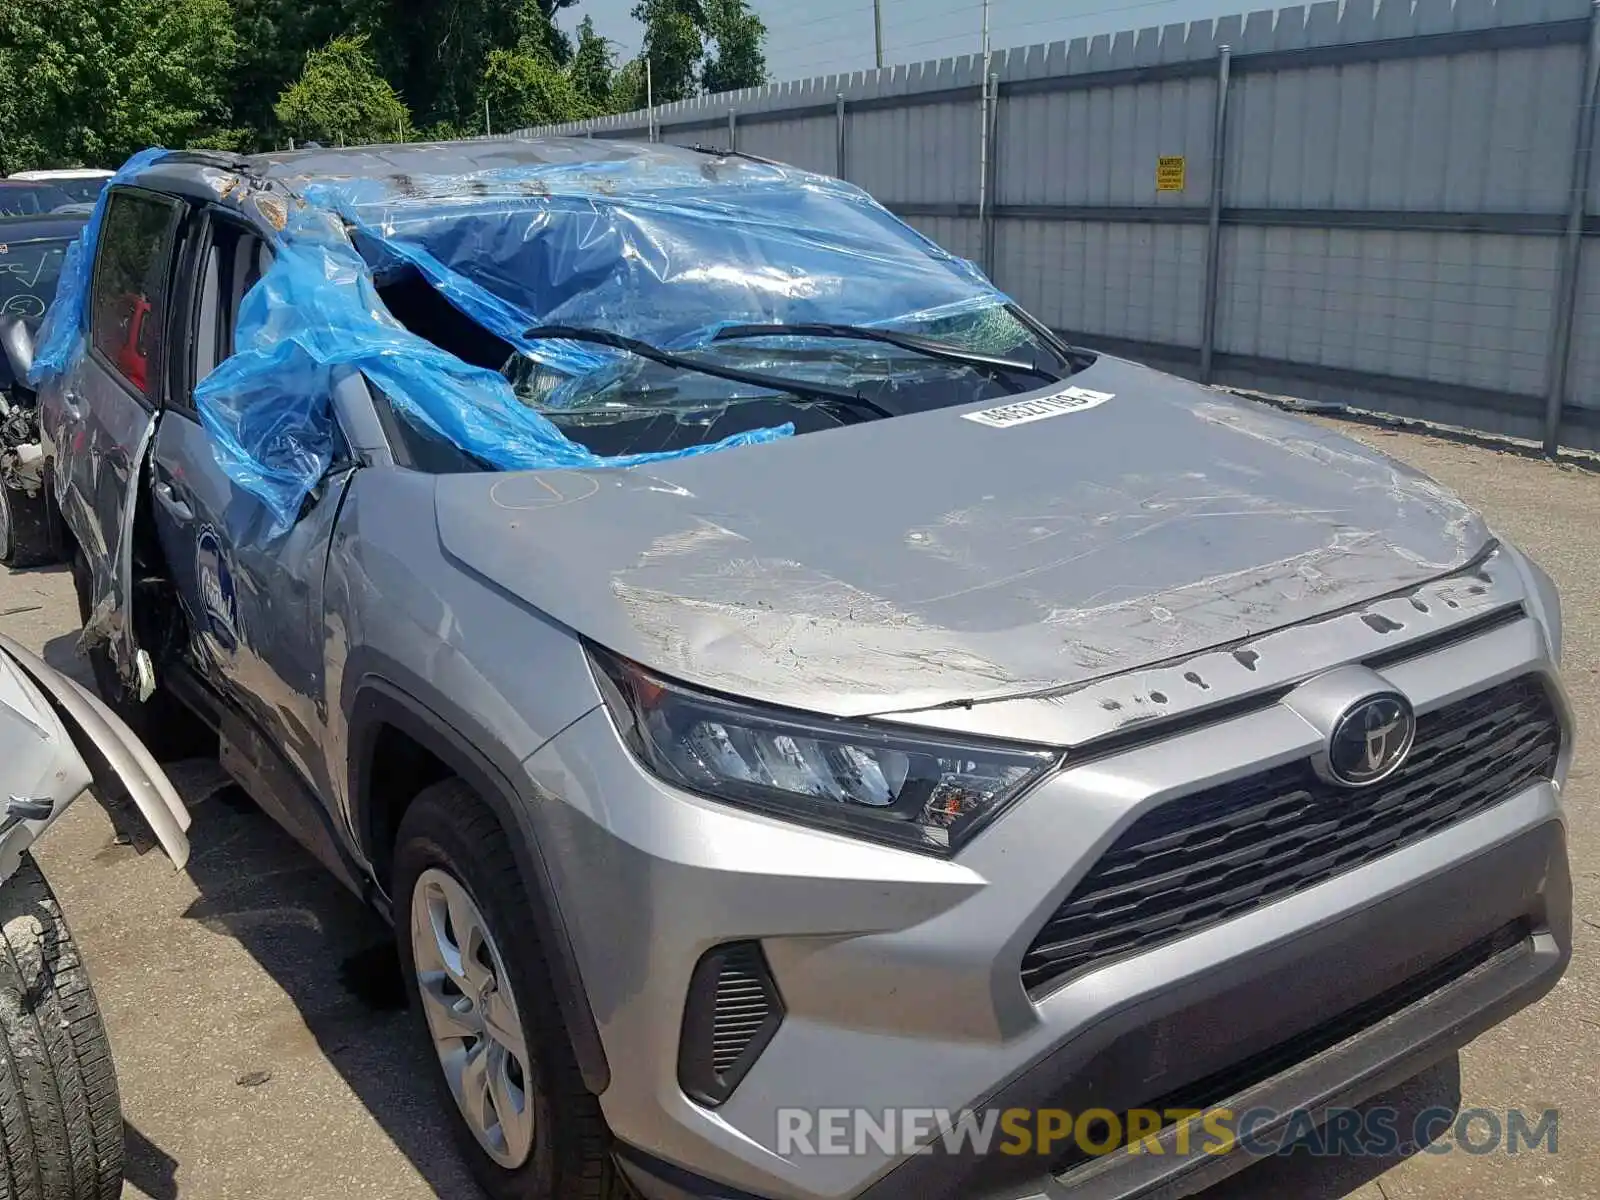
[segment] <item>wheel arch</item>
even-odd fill
[[[570,938],[527,805],[511,781],[473,741],[425,703],[388,680],[369,676],[360,683],[349,713],[349,793],[353,828],[381,888],[387,889],[394,839],[404,810],[424,787],[452,774],[472,788],[494,814],[506,836],[518,868],[585,1086],[598,1096],[610,1083],[609,1066]],[[380,751],[401,748],[422,755],[420,768],[408,780],[404,795],[378,794],[385,775],[377,760]]]

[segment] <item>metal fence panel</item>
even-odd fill
[[[1204,226],[1080,221],[1014,220],[1000,224],[996,238],[996,282],[1039,319],[1058,329],[1161,344],[1197,346],[1200,334],[1200,290],[1204,274]]]
[[[1203,204],[1210,187],[1211,112],[1215,103],[1214,79],[1190,79],[1049,94],[1026,95],[1002,102],[997,123],[997,202],[1003,204]],[[1182,192],[1157,192],[1157,160],[1164,156],[1184,156],[1187,178]]]
[[[1226,190],[1229,203],[1236,206],[1331,207],[1439,211],[1564,212],[1576,116],[1570,97],[1576,94],[1582,65],[1582,48],[1566,45],[1533,50],[1514,50],[1247,75],[1235,84]]]
[[[830,175],[835,173],[836,129],[832,118],[808,117],[782,121],[747,122],[739,127],[739,149],[746,153],[789,163],[804,169]]]
[[[1577,313],[1569,371],[1567,402],[1576,408],[1600,412],[1600,246],[1591,241],[1586,244],[1579,273]]]
[[[978,224],[974,218],[940,216],[930,217],[911,216],[907,218],[907,223],[943,248],[956,255],[975,261],[981,256],[981,246]]]
[[[978,172],[980,133],[977,103],[969,101],[865,111],[847,116],[847,177],[890,207],[905,203],[976,203],[978,199]]]
[[[1558,244],[1554,238],[1477,234],[1346,230],[1237,228],[1224,231],[1217,344],[1220,351],[1537,396],[1544,388]]]

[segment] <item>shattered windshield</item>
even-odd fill
[[[523,353],[512,354],[502,369],[518,400],[541,413],[572,439],[601,454],[641,453],[703,443],[784,420],[798,433],[1018,394],[1071,373],[1068,361],[1010,309],[999,306],[925,322],[913,334],[956,356],[978,356],[969,362],[872,340],[875,330],[844,332],[837,336],[756,335],[713,341],[681,354],[685,366],[631,356],[607,369],[572,378]],[[726,370],[762,375],[774,382],[768,387],[711,373]],[[816,386],[846,392],[850,401],[811,392]]]
[[[548,420],[561,435],[600,457],[680,451],[740,434],[766,437],[1007,396],[1045,386],[1072,369],[972,264],[945,251],[849,184],[761,160],[660,146],[541,144],[542,163],[456,175],[412,171],[308,186],[307,199],[342,216],[390,311],[407,329],[505,381],[508,402]],[[1014,369],[965,360],[970,356],[1002,360]],[[491,464],[497,456],[464,446]]]
[[[1058,378],[1068,370],[1061,357],[1005,306],[997,306],[924,322],[912,332],[954,352],[1016,361],[1036,369],[1028,373],[989,370],[978,364],[937,357],[905,347],[870,340],[870,331],[835,336],[751,335],[732,340],[715,340],[682,353],[684,359],[712,368],[731,367],[801,384],[824,384],[852,390],[875,401],[896,400],[894,411],[919,411],[1038,387],[1041,378]],[[513,353],[501,369],[520,401],[557,420],[592,423],[629,410],[684,411],[788,394],[784,388],[767,388],[631,356],[601,370],[574,377],[545,365],[530,353]]]

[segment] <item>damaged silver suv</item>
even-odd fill
[[[1131,363],[1065,345],[983,279],[850,186],[737,154],[558,138],[235,157],[146,151],[117,173],[72,254],[34,356],[48,475],[68,529],[95,674],[108,699],[162,751],[216,737],[226,770],[330,869],[392,920],[446,1105],[480,1181],[493,1197],[901,1198],[1119,1197],[1184,1192],[1250,1161],[1250,1153],[1189,1153],[1185,1118],[1144,1131],[1146,1153],[1086,1154],[1082,1137],[1011,1153],[971,1132],[1002,1109],[1092,1110],[1113,1133],[1134,1110],[1254,1109],[1253,1145],[1411,1074],[1550,989],[1568,962],[1570,901],[1561,800],[1573,725],[1557,679],[1561,618],[1551,581],[1445,489],[1331,432]]]

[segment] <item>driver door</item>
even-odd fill
[[[253,229],[227,212],[209,209],[196,213],[188,232],[179,298],[188,316],[183,330],[174,330],[171,383],[152,454],[151,477],[156,532],[187,621],[189,658],[210,688],[223,698],[223,758],[230,771],[272,775],[266,786],[279,793],[297,790],[332,796],[320,750],[325,724],[323,583],[333,524],[352,468],[338,462],[288,532],[269,538],[272,514],[255,496],[236,486],[219,465],[193,398],[194,385],[231,352],[240,302],[271,262],[271,249]],[[316,838],[320,813],[276,812],[297,836]],[[296,779],[277,778],[285,766]]]
[[[87,306],[88,346],[66,375],[43,388],[40,413],[61,509],[83,553],[82,597],[86,635],[105,638],[123,679],[141,682],[151,668],[146,656],[138,655],[131,620],[134,532],[143,462],[154,433],[165,347],[162,335],[172,293],[174,254],[186,206],[179,199],[138,188],[119,187],[110,194],[100,234]]]

